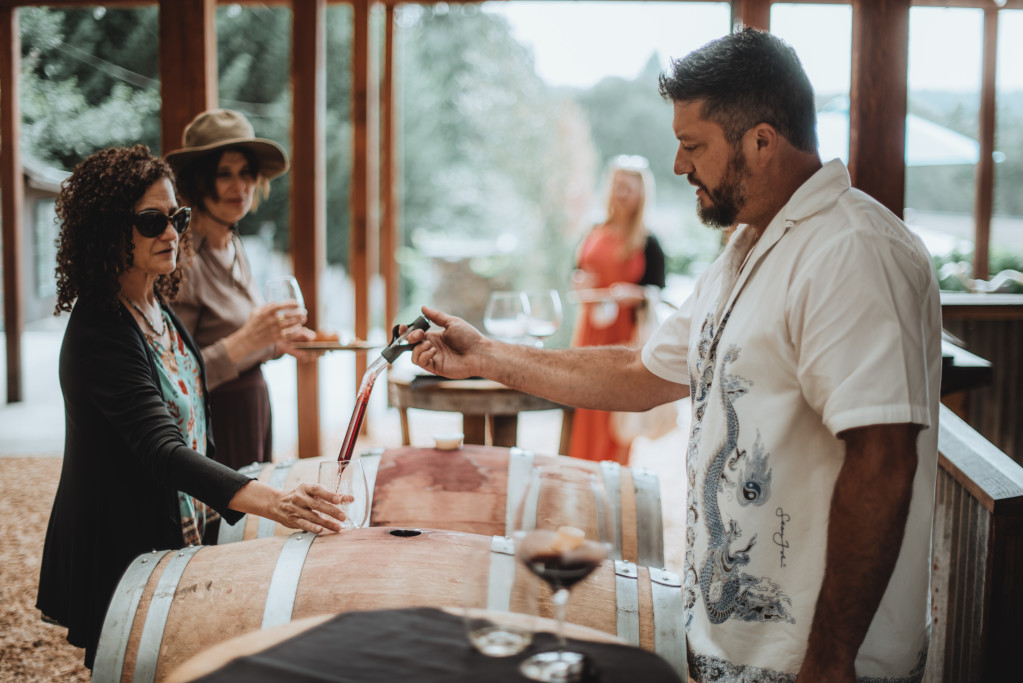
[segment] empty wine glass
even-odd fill
[[[556,289],[534,290],[525,292],[529,308],[526,333],[530,336],[536,338],[535,346],[542,347],[546,338],[552,336],[559,328],[563,319],[563,312],[560,297]]]
[[[342,529],[360,528],[366,526],[369,516],[368,485],[361,459],[354,459],[345,461],[331,460],[320,464],[318,482],[343,497],[339,507],[345,512],[346,520],[341,522]]]
[[[546,582],[551,588],[557,626],[557,650],[537,654],[521,662],[520,672],[528,678],[539,681],[560,682],[580,680],[585,667],[584,654],[567,650],[563,629],[570,588],[591,574],[610,554],[613,542],[608,499],[602,480],[588,472],[570,467],[537,467],[532,470],[527,487],[516,511],[513,535],[516,557],[527,569]]]
[[[292,276],[281,276],[268,279],[266,286],[266,299],[268,303],[280,302],[294,300],[297,304],[297,308],[304,308],[304,301],[302,293],[296,279]]]
[[[268,279],[265,290],[265,298],[268,303],[295,301],[297,305],[278,311],[277,316],[278,320],[283,322],[287,317],[292,316],[303,321],[296,324],[290,324],[285,331],[286,338],[304,323],[304,301],[302,293],[296,279],[291,276],[281,276]]]
[[[484,327],[492,336],[507,340],[521,339],[526,333],[529,311],[529,303],[524,292],[514,291],[495,291],[490,294],[484,316]]]

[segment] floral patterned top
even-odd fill
[[[164,348],[159,339],[147,336],[149,346],[155,357],[162,391],[170,414],[175,421],[188,447],[205,455],[207,440],[207,425],[204,412],[205,400],[199,364],[185,344],[166,311],[161,308],[161,316],[170,336],[171,348]],[[201,545],[201,538],[205,525],[217,518],[217,513],[209,509],[201,502],[184,493],[179,493],[184,542],[188,545]]]

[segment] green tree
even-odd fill
[[[405,296],[411,305],[438,298],[425,282],[434,266],[450,274],[454,266],[437,266],[440,261],[468,263],[472,272],[463,272],[452,293],[442,285],[438,295],[459,296],[463,314],[479,318],[489,289],[563,284],[571,267],[571,233],[574,226],[568,189],[579,166],[573,161],[592,152],[588,136],[574,135],[585,125],[576,109],[566,107],[535,74],[531,54],[513,39],[506,20],[479,11],[475,6],[403,7],[396,70],[401,75],[402,149],[401,212],[404,230],[403,266],[409,276]]]
[[[99,148],[143,143],[159,151],[159,94],[155,47],[156,41],[156,9],[107,10],[101,7],[87,10],[60,10],[44,8],[26,8],[19,13],[22,40],[23,148],[26,154],[68,170]]]

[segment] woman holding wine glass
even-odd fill
[[[264,462],[272,460],[272,420],[269,393],[260,365],[287,352],[305,360],[305,352],[298,351],[288,342],[313,340],[315,333],[303,327],[305,316],[295,284],[295,296],[264,304],[235,226],[269,193],[269,181],[287,171],[289,163],[284,150],[274,142],[255,137],[253,127],[242,114],[229,110],[213,110],[198,115],[184,131],[183,147],[165,155],[177,174],[179,191],[192,210],[194,259],[186,265],[182,285],[174,304],[175,310],[200,347],[207,367],[218,461],[236,469],[253,462]]]
[[[653,191],[653,179],[645,157],[623,155],[612,159],[608,167],[609,189],[606,220],[592,228],[578,249],[576,269],[572,277],[576,297],[582,303],[571,346],[601,346],[643,343],[637,337],[637,315],[648,306],[645,287],[663,288],[665,283],[665,266],[664,255],[657,240],[644,224],[644,208]],[[597,461],[612,460],[627,465],[631,443],[613,431],[610,412],[578,409],[574,412],[570,441],[569,456]]]
[[[527,677],[534,680],[561,683],[581,680],[585,667],[584,655],[568,650],[564,634],[564,622],[571,588],[591,574],[609,556],[614,543],[608,499],[602,480],[591,473],[571,467],[536,467],[531,472],[528,484],[516,511],[513,534],[516,557],[527,569],[545,582],[551,589],[557,627],[557,651],[539,653],[523,661],[519,670]]]
[[[216,539],[216,515],[233,524],[246,512],[311,532],[338,530],[346,515],[336,506],[342,498],[320,485],[306,483],[287,491],[278,490],[213,461],[216,446],[210,436],[210,407],[202,356],[187,330],[165,302],[175,294],[181,282],[180,254],[189,254],[190,209],[178,205],[170,167],[142,146],[98,152],[79,164],[63,184],[55,206],[60,225],[57,259],[57,312],[70,312],[60,352],[59,375],[66,419],[62,469],[43,548],[37,605],[45,620],[68,627],[67,641],[85,649],[85,665],[91,669],[107,606],[124,571],[137,556],[158,549],[175,549]]]

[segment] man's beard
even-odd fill
[[[746,182],[750,174],[745,159],[740,150],[736,150],[730,158],[722,181],[713,191],[701,184],[700,186],[705,192],[711,204],[705,208],[697,198],[697,211],[699,219],[705,224],[713,227],[726,228],[735,226],[739,212],[745,207],[748,189]]]

